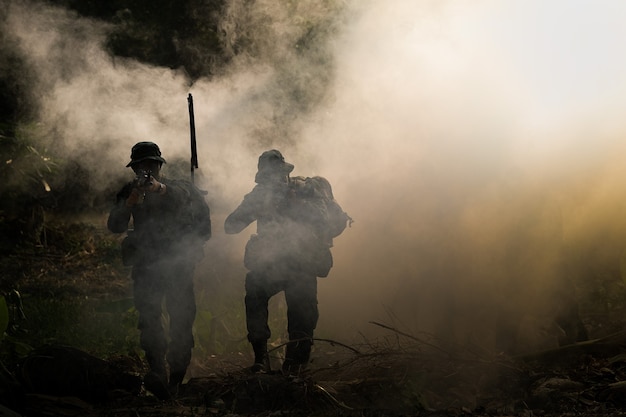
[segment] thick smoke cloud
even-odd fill
[[[626,35],[621,26],[626,10],[620,2],[561,2],[369,1],[342,4],[342,9],[300,1],[289,11],[279,2],[268,0],[251,4],[233,1],[224,11],[225,44],[234,47],[241,36],[248,40],[248,50],[234,55],[231,67],[218,77],[189,84],[183,72],[145,66],[134,61],[110,57],[102,48],[107,26],[58,10],[16,1],[9,3],[6,28],[39,76],[31,82],[40,97],[41,119],[57,145],[89,162],[102,185],[126,164],[131,145],[142,139],[159,142],[167,160],[188,160],[187,93],[194,94],[202,185],[208,189],[216,229],[203,264],[209,271],[213,254],[229,262],[216,272],[234,280],[218,277],[214,292],[242,286],[244,270],[240,264],[247,235],[223,236],[222,221],[252,187],[259,153],[277,147],[295,167],[294,175],[324,175],[333,184],[335,196],[356,223],[334,242],[335,266],[329,277],[320,281],[320,334],[349,339],[377,333],[368,321],[390,321],[411,332],[428,332],[459,342],[494,348],[496,316],[527,324],[526,343],[533,346],[554,344],[555,333],[540,336],[539,332],[577,287],[619,269],[626,235],[623,151],[625,126],[620,115],[626,96],[626,62],[618,41]],[[307,18],[327,29],[308,39],[298,23]],[[296,54],[299,41],[308,53]]]
[[[328,301],[328,323],[338,317],[359,327],[364,317],[386,317],[415,332],[428,331],[455,341],[493,348],[497,325],[511,326],[510,333],[520,332],[519,349],[553,346],[560,332],[546,330],[555,314],[566,312],[581,286],[586,290],[606,278],[621,281],[620,262],[624,246],[624,225],[620,215],[624,205],[623,168],[620,162],[624,149],[623,124],[617,116],[624,103],[624,63],[615,40],[624,36],[615,14],[623,16],[626,10],[616,2],[546,5],[539,2],[424,2],[370,2],[337,41],[337,78],[334,104],[321,108],[318,121],[305,131],[311,151],[322,149],[324,161],[319,170],[329,176],[356,221],[354,229],[338,239],[335,254],[340,257],[334,272],[337,279],[322,284],[322,305]],[[348,293],[353,301],[347,305],[339,303]]]

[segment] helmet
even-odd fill
[[[135,144],[132,148],[131,153],[131,161],[125,166],[129,167],[144,160],[149,160],[147,159],[155,160],[162,163],[166,163],[165,159],[161,157],[161,152],[157,144],[150,142],[144,142],[146,141]]]
[[[287,174],[294,170],[294,165],[285,162],[283,155],[277,150],[273,149],[265,152],[260,155],[258,163],[258,172],[261,173],[279,172],[285,174]]]

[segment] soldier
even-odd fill
[[[139,314],[140,345],[144,351],[150,370],[143,378],[146,389],[161,399],[167,399],[182,383],[191,359],[194,343],[192,328],[196,312],[193,278],[195,266],[203,257],[203,244],[211,235],[210,211],[203,196],[195,186],[188,181],[164,179],[160,174],[162,164],[166,163],[157,144],[150,142],[139,142],[131,150],[131,161],[127,164],[136,174],[135,180],[125,185],[117,195],[116,204],[109,213],[108,228],[115,233],[129,232],[122,244],[122,255],[124,263],[132,266],[132,274],[135,306]],[[164,299],[169,317],[169,344],[162,323],[162,303]],[[128,230],[132,218],[133,231]],[[169,380],[166,364],[169,365]]]
[[[330,184],[323,178],[288,177],[295,166],[286,162],[278,150],[269,150],[260,155],[258,162],[258,171],[255,178],[256,186],[244,197],[243,202],[225,219],[225,232],[229,234],[239,233],[253,222],[257,221],[257,233],[252,235],[246,247],[244,263],[248,271],[245,282],[245,302],[248,339],[252,346],[255,357],[251,372],[270,372],[270,367],[267,348],[267,342],[271,335],[268,323],[268,303],[270,298],[284,290],[287,308],[289,342],[286,349],[282,370],[285,374],[296,373],[307,366],[310,356],[314,331],[318,322],[317,277],[326,277],[332,266],[332,258],[330,250],[332,239],[343,231],[349,218],[333,198]]]

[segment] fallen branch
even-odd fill
[[[315,338],[302,338],[298,339],[290,340],[289,341],[272,348],[267,352],[269,353],[278,349],[291,343],[296,343],[302,341],[319,341],[328,343],[332,345],[338,345],[350,350],[355,354],[360,355],[361,353],[360,351],[350,346],[340,342],[333,340],[329,339]]]
[[[378,322],[370,321],[370,323],[394,332],[400,335],[411,339],[417,342],[431,347],[451,357],[452,355],[448,352],[438,346],[428,342],[422,340],[414,336],[407,333],[401,331],[395,328]]]
[[[455,355],[432,343],[427,342],[407,333],[401,331],[395,328],[378,322],[370,321],[370,323],[392,331],[402,336],[406,337],[424,345],[434,348],[448,357],[448,359],[469,363],[473,363],[495,365],[509,369],[519,371],[519,368],[510,364],[501,362],[500,360],[497,361],[485,359],[479,357],[475,359],[462,358],[457,355]]]
[[[336,398],[331,394],[323,387],[317,383],[313,385],[317,390],[323,393],[334,405],[338,406],[347,410],[354,410],[354,409]]]

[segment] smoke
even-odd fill
[[[580,287],[597,286],[600,277],[621,281],[620,265],[625,229],[619,213],[623,210],[623,123],[618,115],[624,103],[624,63],[614,41],[624,35],[617,22],[626,10],[616,3],[545,6],[537,2],[504,5],[497,2],[399,2],[370,2],[336,42],[337,76],[333,105],[320,107],[319,119],[305,130],[305,144],[324,159],[317,168],[333,182],[337,195],[356,221],[353,229],[337,239],[335,279],[321,284],[321,301],[327,323],[345,320],[347,332],[355,326],[367,332],[362,319],[384,317],[414,331],[427,331],[454,341],[493,347],[497,326],[510,326],[513,336],[529,320],[531,330],[518,340],[520,349],[552,346],[560,333],[540,334],[555,316],[566,314]],[[341,304],[348,293],[352,303]],[[580,25],[588,29],[581,36]]]
[[[187,94],[193,93],[202,186],[208,190],[215,230],[202,266],[213,271],[213,292],[243,285],[242,249],[253,227],[236,236],[223,236],[223,221],[252,187],[259,153],[277,147],[296,168],[293,175],[324,175],[333,185],[335,197],[356,222],[334,241],[335,265],[328,278],[318,280],[321,317],[317,332],[346,339],[376,333],[368,321],[390,321],[412,332],[427,331],[458,342],[493,347],[497,317],[550,318],[581,284],[616,268],[618,280],[626,229],[622,216],[626,199],[622,158],[624,125],[619,116],[626,97],[626,63],[616,41],[625,35],[621,25],[626,9],[619,1],[561,2],[434,1],[298,2],[287,5],[271,0],[250,3],[234,0],[223,11],[224,48],[231,51],[233,63],[214,79],[201,79],[190,85],[184,73],[109,56],[103,46],[108,27],[61,10],[21,1],[10,1],[4,28],[38,74],[31,84],[39,99],[41,125],[51,146],[58,147],[91,168],[94,184],[104,190],[124,167],[134,142],[151,139],[160,145],[172,173],[189,158]],[[551,335],[527,343],[553,343]],[[212,266],[213,255],[227,265]]]

